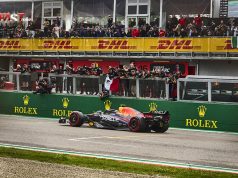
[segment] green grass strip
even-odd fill
[[[208,178],[237,178],[238,176],[237,174],[223,173],[219,172],[205,171],[189,169],[177,168],[168,167],[164,166],[160,166],[145,164],[127,162],[110,160],[106,159],[91,158],[87,157],[75,156],[62,154],[48,153],[36,151],[32,151],[10,148],[0,147],[0,157],[14,158],[32,160],[43,162],[60,164],[77,166],[90,168],[124,172],[128,173],[132,173],[148,175],[156,175],[172,177],[181,178],[195,178],[193,177]]]

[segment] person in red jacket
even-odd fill
[[[203,24],[202,17],[201,19],[200,14],[198,14],[198,16],[194,18],[196,29],[198,33],[199,34],[200,34],[202,25]]]
[[[140,35],[139,29],[136,27],[134,27],[132,31],[132,37],[139,37]]]
[[[182,14],[181,17],[179,20],[179,24],[180,24],[182,28],[185,28],[186,24],[186,19]]]
[[[199,28],[202,26],[202,17],[201,19],[200,14],[198,14],[198,16],[194,18],[196,26]]]

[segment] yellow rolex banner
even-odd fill
[[[237,44],[237,37],[233,38],[87,38],[57,39],[0,39],[0,51],[59,51],[92,52],[157,52],[195,52],[205,53],[210,52],[238,52]]]

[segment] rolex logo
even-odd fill
[[[110,100],[107,100],[104,102],[105,110],[110,110],[111,108],[112,103],[111,102]]]
[[[69,104],[69,99],[68,98],[64,98],[62,99],[63,107],[63,108],[67,108]]]
[[[207,109],[205,106],[202,105],[197,108],[198,110],[199,117],[203,118],[205,116]]]
[[[23,101],[24,105],[28,105],[29,103],[30,97],[26,95],[23,97]]]
[[[154,112],[157,111],[157,104],[155,103],[150,103],[149,106],[149,110],[150,112]]]

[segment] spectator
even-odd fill
[[[30,69],[27,64],[24,64],[21,70],[22,76],[22,88],[21,86],[22,90],[28,90],[29,89],[30,75]]]
[[[128,76],[133,79],[135,79],[137,75],[137,70],[135,66],[134,62],[131,62],[128,70]],[[130,80],[129,86],[130,96],[136,96],[136,81],[134,80]]]
[[[196,28],[200,29],[202,25],[202,20],[200,16],[200,14],[198,14],[198,16],[194,18],[196,26]]]
[[[27,26],[28,33],[28,37],[33,38],[35,37],[35,28],[34,23],[30,20],[28,23],[28,28]]]
[[[25,29],[21,29],[23,30],[20,32],[20,38],[27,38],[28,36],[28,35]]]
[[[219,36],[227,36],[227,27],[223,20],[221,20],[219,26],[217,27],[218,35]]]
[[[15,72],[21,72],[22,70],[22,68],[20,64],[17,64],[16,68],[15,69],[12,67],[11,67],[14,73]]]
[[[233,35],[234,37],[238,36],[238,26],[235,26],[233,29]]]
[[[92,63],[90,68],[89,69],[89,75],[99,76],[102,74],[102,70],[99,66],[98,68],[98,64],[94,63]],[[98,81],[98,79],[96,78],[92,78],[90,83],[89,81],[88,84],[88,91],[90,94],[97,95],[99,91],[98,92],[98,88],[95,88],[93,84],[97,83]]]
[[[186,24],[186,19],[182,14],[181,17],[178,22],[182,28],[185,28]]]
[[[45,37],[49,37],[49,35],[50,25],[51,25],[49,20],[46,18],[43,23],[44,29],[44,35]]]
[[[67,93],[73,93],[73,78],[71,77],[67,77],[66,81],[67,79]],[[65,70],[65,71],[67,75],[72,75],[74,71],[73,72],[73,68],[69,66],[71,65],[67,64]]]
[[[121,29],[121,36],[119,37],[127,37],[127,35],[124,29]]]
[[[54,19],[53,28],[50,24],[50,20],[45,19],[43,24],[44,30],[36,29],[35,24],[30,20],[26,28],[22,22],[15,22],[9,19],[0,21],[0,37],[5,38],[27,38],[25,37],[34,38],[43,38],[52,37],[56,38],[60,37],[65,38],[76,37],[93,37],[97,38],[104,37],[166,37],[179,37],[212,36],[234,36],[238,33],[235,33],[236,25],[234,19],[230,20],[228,24],[224,23],[224,20],[221,20],[219,24],[216,23],[217,19],[202,19],[199,13],[195,18],[189,20],[183,16],[178,20],[174,14],[172,18],[167,21],[166,28],[162,31],[158,27],[157,22],[151,22],[151,24],[145,24],[144,20],[140,18],[139,28],[130,28],[135,27],[136,23],[135,18],[129,18],[129,29],[127,30],[119,23],[113,23],[110,15],[108,18],[108,23],[105,28],[96,24],[87,24],[81,23],[76,20],[75,19],[70,30],[66,32],[63,26],[61,30],[60,18]],[[190,21],[190,23],[186,23]]]
[[[158,33],[152,26],[147,33],[147,37],[157,37],[158,35]]]
[[[58,92],[62,93],[63,85],[62,87],[63,83],[63,77],[56,77],[54,78],[55,82],[55,85],[56,93]],[[58,69],[56,65],[53,65],[53,66],[50,72],[55,74],[59,75],[64,73],[63,67],[60,65]]]
[[[166,36],[169,37],[173,37],[174,35],[173,30],[174,26],[171,21],[172,20],[168,20],[166,26]]]
[[[140,37],[147,37],[146,26],[142,26],[140,32]]]
[[[178,23],[178,20],[176,16],[174,14],[171,19],[171,29],[177,28],[176,27]]]
[[[132,31],[132,37],[139,37],[140,36],[140,32],[138,28],[135,26],[134,27]]]
[[[111,28],[113,23],[113,19],[110,14],[109,16],[108,14],[108,26],[107,24],[108,28]]]
[[[181,32],[182,27],[181,24],[178,24],[174,30],[172,31],[174,31],[174,35],[175,37],[179,37]]]
[[[54,29],[53,27],[53,37],[58,38],[60,37],[60,28],[56,22]]]
[[[133,29],[129,28],[127,33],[127,37],[132,37],[132,30]]]
[[[175,100],[176,92],[176,86],[177,84],[175,75],[174,75],[171,73],[169,73],[167,83],[168,81],[169,86],[169,90],[170,94],[169,92],[169,97],[173,99],[174,100]]]
[[[39,81],[36,81],[36,91],[33,92],[33,94],[38,94],[36,93],[43,94],[51,94],[52,87],[49,83],[48,79],[46,78],[42,78],[44,79],[40,79]]]

